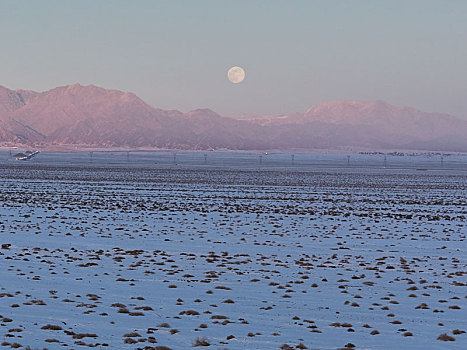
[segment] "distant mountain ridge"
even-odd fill
[[[445,114],[424,112],[408,107],[397,107],[382,101],[336,101],[317,104],[304,112],[285,115],[269,115],[224,117],[208,109],[199,109],[185,113],[175,110],[162,110],[150,106],[132,93],[106,89],[92,85],[86,86],[75,84],[41,92],[22,90],[11,90],[0,86],[0,145],[28,145],[38,147],[70,145],[96,147],[211,149],[235,149],[239,150],[270,149],[362,148],[367,149],[412,149],[444,151],[467,151],[467,121]]]

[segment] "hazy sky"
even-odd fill
[[[428,111],[440,111],[467,118],[467,0],[409,0],[321,1],[189,0],[183,1],[131,0],[29,0],[0,0],[0,85],[41,91],[78,82],[133,92],[155,107],[185,111],[207,106],[222,114],[245,113],[281,113],[303,111],[313,104],[337,99],[384,100],[397,105],[408,105]],[[231,84],[226,77],[228,67],[240,65],[246,70],[246,80],[240,84]]]

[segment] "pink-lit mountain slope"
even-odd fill
[[[283,115],[223,117],[209,109],[200,109],[185,113],[174,110],[165,110],[153,108],[131,93],[76,84],[70,86],[60,87],[41,93],[24,90],[13,91],[0,86],[0,144],[27,144],[36,146],[65,145],[108,147],[149,147],[195,149],[243,149],[342,148],[357,147],[371,149],[412,149],[458,151],[467,151],[467,121],[443,114],[421,112],[412,108],[392,106],[384,102],[340,101],[319,104],[302,113]]]
[[[275,142],[283,146],[290,143],[294,143],[296,147],[308,147],[311,138],[315,141],[314,146],[327,148],[344,147],[385,148],[400,149],[455,150],[467,150],[467,121],[445,114],[424,112],[408,107],[397,107],[382,101],[365,102],[361,101],[334,101],[318,104],[313,106],[303,113],[295,113],[290,115],[246,116],[237,117],[241,120],[248,120],[273,129],[276,136]]]
[[[21,95],[13,91],[0,86],[0,142],[21,143],[39,142],[44,141],[44,136],[39,133],[30,127],[16,120],[12,116],[16,110],[20,109],[26,105]]]

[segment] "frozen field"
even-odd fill
[[[355,347],[359,349],[467,349],[467,243],[467,166],[465,156],[437,157],[391,157],[359,155],[344,155],[266,154],[211,152],[106,154],[102,153],[42,153],[30,162],[14,162],[4,152],[0,154],[0,247],[0,348],[65,349],[105,348],[121,349],[188,349],[194,345],[215,349],[331,349]]]

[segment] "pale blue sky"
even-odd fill
[[[384,100],[397,105],[409,105],[428,111],[448,112],[461,117],[467,118],[467,1],[397,0],[336,1],[210,0],[163,1],[121,0],[0,0],[0,85],[41,91],[78,82],[133,92],[155,107],[185,111],[206,106],[226,115],[236,113],[284,113],[302,111],[319,102],[341,99]],[[228,68],[235,65],[243,66],[247,74],[245,82],[235,85],[228,82],[226,75]]]

